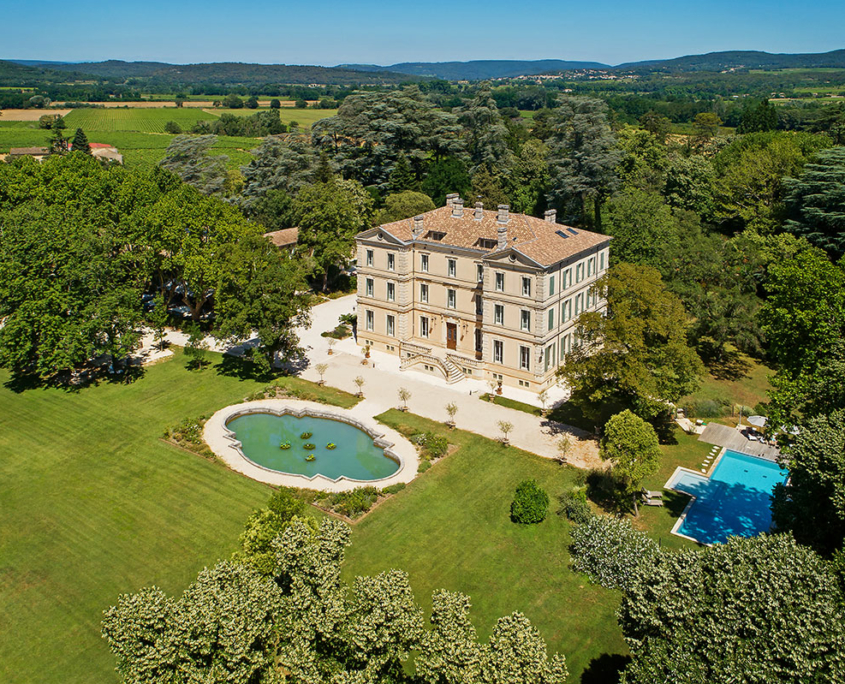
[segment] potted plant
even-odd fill
[[[337,341],[335,338],[329,337],[327,341],[328,347],[328,355],[333,355],[333,348]]]
[[[363,398],[363,391],[362,389],[365,383],[365,379],[361,376],[357,376],[353,381],[358,389],[357,395],[359,398]]]
[[[455,425],[454,419],[458,409],[457,405],[453,402],[449,402],[445,407],[445,409],[449,417],[447,424],[450,428],[454,429]]]
[[[315,369],[318,374],[320,378],[318,385],[323,386],[324,384],[324,375],[328,368],[328,364],[324,363],[319,363],[321,364],[316,364]]]
[[[368,360],[370,356],[369,350],[369,346],[365,345],[365,346],[361,348],[362,360],[362,365],[368,365]]]
[[[502,433],[502,438],[501,440],[503,445],[508,446],[509,444],[508,434],[512,431],[514,427],[512,423],[505,421],[498,421],[497,425]]]
[[[502,380],[498,380],[496,390],[496,394],[501,396],[502,392]]]
[[[412,396],[410,391],[403,387],[398,388],[398,396],[403,405],[399,407],[399,410],[403,412],[407,412],[408,410],[407,402]]]

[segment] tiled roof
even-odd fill
[[[510,213],[508,218],[507,227],[508,248],[513,248],[543,266],[549,266],[576,254],[611,240],[608,236],[566,226],[530,216]],[[496,246],[499,226],[497,211],[483,210],[481,219],[475,219],[475,208],[464,208],[462,217],[453,217],[451,207],[445,206],[423,214],[423,231],[418,239],[458,247],[476,249],[490,253],[499,251]],[[382,225],[384,231],[405,242],[413,240],[413,229],[414,219],[407,219]],[[442,239],[436,239],[439,234],[443,234]]]
[[[297,227],[293,227],[266,233],[263,236],[269,238],[272,243],[278,247],[286,247],[297,244],[299,228]]]
[[[50,150],[46,147],[23,147],[21,148],[11,148],[9,154],[12,155],[27,155],[40,156],[49,154]]]

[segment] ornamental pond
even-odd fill
[[[399,470],[400,464],[385,454],[384,449],[375,445],[372,436],[355,426],[338,420],[314,416],[252,412],[232,418],[225,424],[241,445],[241,451],[247,459],[264,468],[278,472],[304,476],[310,478],[321,475],[332,480],[343,478],[366,481],[378,480],[391,476]]]

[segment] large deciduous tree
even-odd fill
[[[463,135],[471,164],[470,172],[474,173],[481,165],[499,175],[507,175],[512,163],[512,154],[507,144],[508,131],[489,88],[484,87],[479,90],[475,97],[465,106],[454,110],[463,129]]]
[[[317,183],[301,190],[294,201],[293,214],[299,229],[297,250],[312,261],[312,273],[321,279],[321,285],[324,292],[327,288],[332,268],[344,266],[352,256],[356,234],[370,227],[373,214],[371,198],[357,182],[332,178],[326,182]]]
[[[588,202],[593,202],[593,224],[601,231],[601,202],[615,187],[618,182],[615,169],[622,156],[607,120],[607,105],[601,100],[577,97],[563,97],[554,111],[551,136],[547,142],[549,153],[548,159],[551,177],[549,193],[549,202],[567,208],[584,223],[589,222]]]
[[[660,451],[658,438],[652,426],[628,409],[611,417],[604,426],[601,443],[600,456],[612,464],[614,474],[621,482],[629,495],[634,495],[634,502],[636,511],[636,497],[643,479],[655,473],[659,467]]]
[[[661,554],[637,568],[623,598],[619,620],[633,659],[623,675],[629,684],[651,684],[655,682],[745,682],[759,684],[814,682],[832,683],[845,680],[845,629],[842,592],[827,563],[811,550],[796,543],[790,535],[785,534],[752,538],[732,537],[726,543],[703,549]]]
[[[412,217],[435,209],[435,205],[429,196],[418,192],[410,191],[404,191],[396,194],[388,195],[385,200],[385,206],[376,214],[375,223],[379,225]]]
[[[700,359],[687,343],[687,315],[680,300],[666,289],[658,270],[622,263],[613,267],[595,286],[596,295],[607,300],[607,313],[585,312],[578,319],[577,333],[580,341],[567,356],[565,365],[559,370],[559,376],[572,388],[572,399],[589,418],[599,419],[609,407],[628,408],[645,420],[651,420],[669,411],[669,404],[694,391],[704,370]]]
[[[235,342],[249,338],[253,332],[257,332],[258,346],[249,350],[248,354],[267,372],[273,370],[277,357],[287,362],[300,354],[295,328],[307,324],[309,303],[303,271],[298,261],[291,259],[263,236],[246,235],[237,242],[224,247],[220,260],[219,277],[215,293],[217,322],[221,333]]]
[[[205,195],[219,194],[224,191],[228,177],[226,165],[228,160],[227,155],[210,155],[209,151],[216,141],[216,136],[212,135],[191,136],[181,135],[175,137],[167,148],[165,156],[159,163],[161,167],[175,173],[186,183],[194,187]]]
[[[253,151],[253,160],[241,168],[244,183],[241,193],[241,203],[247,211],[254,211],[255,207],[268,192],[281,191],[292,197],[296,195],[302,188],[314,182],[318,159],[313,148],[303,136],[297,136],[284,140],[274,137],[266,137],[257,149]]]

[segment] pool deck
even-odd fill
[[[230,468],[258,481],[278,486],[286,486],[335,492],[352,490],[358,487],[370,485],[382,488],[395,484],[411,482],[417,474],[419,463],[418,453],[414,445],[399,433],[376,421],[373,416],[381,413],[381,409],[364,400],[351,409],[344,409],[310,401],[268,399],[231,405],[219,410],[209,418],[204,427],[203,437],[213,452]],[[301,475],[283,473],[258,466],[244,456],[226,425],[229,419],[237,414],[258,409],[301,411],[307,408],[317,413],[342,416],[361,424],[390,444],[390,449],[399,457],[401,464],[399,470],[389,477],[372,481],[364,481],[341,478],[336,481],[321,475],[311,478]]]
[[[778,448],[748,439],[739,429],[715,423],[711,423],[706,426],[704,432],[697,438],[701,441],[741,453],[762,458],[771,461],[777,461],[779,454]]]

